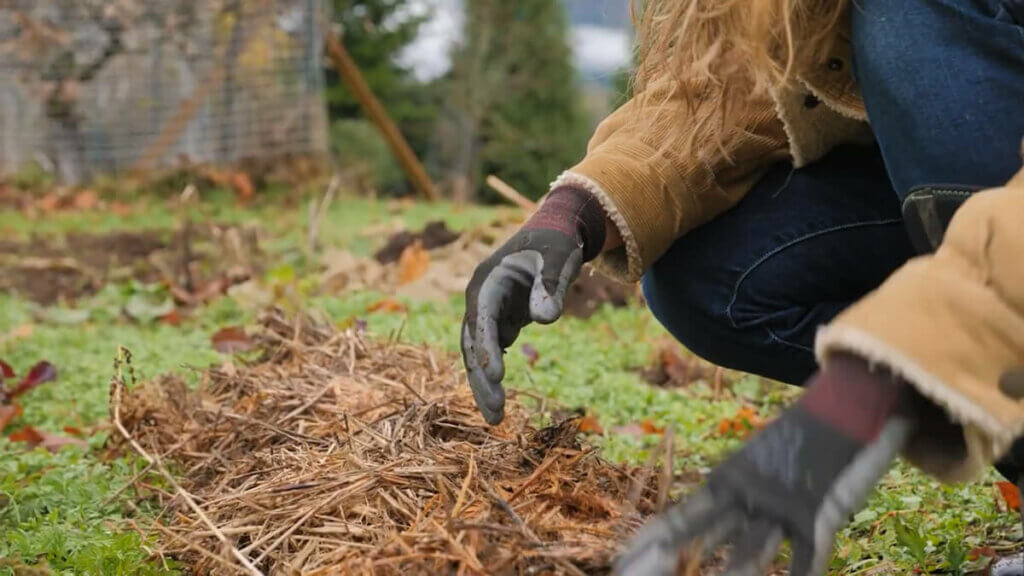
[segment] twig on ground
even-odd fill
[[[125,384],[120,371],[121,361],[126,358],[125,349],[119,347],[117,367],[118,371],[111,383],[111,405],[112,419],[115,426],[124,439],[130,444],[135,451],[158,470],[176,491],[222,543],[252,576],[263,576],[263,573],[254,566],[249,559],[242,554],[237,549],[208,517],[189,492],[182,488],[171,474],[165,468],[158,456],[151,455],[136,442],[123,425],[120,418],[120,407],[124,392]]]

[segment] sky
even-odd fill
[[[417,0],[411,3],[410,12],[432,15],[429,21],[422,26],[420,37],[407,48],[400,58],[402,62],[409,65],[420,80],[428,80],[444,74],[450,67],[449,55],[452,44],[459,39],[463,23],[461,0]],[[629,64],[631,40],[628,30],[621,27],[621,23],[616,25],[603,23],[602,14],[594,14],[573,24],[572,41],[577,66],[586,76],[598,76],[609,75]]]

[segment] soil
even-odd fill
[[[427,250],[433,250],[453,243],[460,237],[458,233],[451,231],[443,221],[434,221],[427,224],[422,231],[418,232],[401,231],[389,237],[386,245],[374,254],[374,258],[381,264],[388,264],[397,262],[406,248],[418,241],[422,242],[422,247]]]
[[[639,300],[637,285],[624,284],[612,280],[585,267],[579,277],[570,288],[566,296],[564,307],[564,314],[577,318],[586,319],[594,315],[602,305],[609,304],[616,308],[621,308]]]
[[[68,235],[60,245],[37,238],[24,242],[0,241],[0,290],[9,291],[41,304],[48,305],[62,300],[71,301],[94,294],[107,282],[117,277],[131,277],[148,283],[158,279],[157,271],[145,261],[150,255],[168,246],[162,232],[119,232],[107,235],[96,235],[80,233]]]
[[[224,289],[251,276],[259,253],[257,240],[252,232],[218,225],[194,227],[189,234],[189,274],[184,274],[183,233],[168,231],[129,231],[106,234],[72,233],[57,241],[34,238],[24,242],[0,241],[0,290],[12,292],[40,304],[49,305],[62,301],[71,302],[97,293],[106,283],[133,280],[143,283],[165,282],[177,288],[179,284],[187,284],[181,277],[191,278],[193,286],[184,292],[194,292],[218,282]]]

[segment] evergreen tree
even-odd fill
[[[551,180],[582,156],[589,130],[568,44],[568,26],[565,8],[560,0],[473,0],[465,3],[466,27],[462,44],[455,50],[449,82],[448,111],[442,139],[457,198],[472,196],[488,173],[496,174],[526,195],[536,198],[545,193]]]
[[[422,156],[427,151],[436,120],[436,103],[433,97],[397,59],[398,54],[416,38],[424,17],[409,17],[407,10],[408,0],[330,0],[332,20],[343,29],[343,42],[372,89],[415,151]],[[332,124],[332,147],[346,161],[363,156],[367,163],[374,165],[378,185],[384,188],[402,187],[404,179],[390,155],[380,153],[387,148],[378,134],[367,125],[358,103],[333,69],[328,68],[326,78],[326,92],[328,111]]]
[[[396,56],[416,38],[423,18],[402,17],[407,0],[331,0],[331,13],[333,21],[343,29],[343,42],[377,96],[398,121],[403,117],[403,100],[415,83],[409,71],[397,62]],[[332,118],[352,118],[361,116],[359,106],[334,71],[329,69],[327,76],[329,112]]]

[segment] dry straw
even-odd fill
[[[140,496],[155,499],[162,508],[158,518],[141,527],[157,537],[158,555],[176,558],[198,574],[605,574],[625,538],[654,510],[660,475],[613,466],[577,442],[578,422],[571,420],[538,431],[529,424],[534,415],[512,398],[501,427],[487,427],[475,410],[455,360],[424,347],[372,340],[354,330],[343,331],[307,316],[291,319],[274,310],[263,315],[257,339],[263,355],[244,367],[230,364],[204,372],[199,390],[191,390],[172,376],[127,389],[122,364],[112,385],[111,412],[121,437],[111,441],[113,451],[131,449],[144,457],[163,480],[143,472],[133,482]]]

